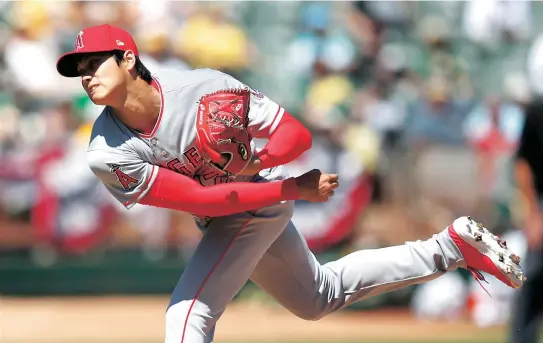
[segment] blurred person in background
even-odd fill
[[[373,76],[376,63],[383,45],[390,41],[392,37],[402,36],[411,26],[413,3],[406,1],[356,1],[349,3],[348,14],[345,19],[345,25],[353,39],[356,43],[360,56],[352,73],[360,82],[370,80]]]
[[[69,103],[58,109],[47,131],[52,135],[55,130],[62,130],[63,134],[47,155],[42,157],[39,162],[35,202],[32,211],[32,222],[38,242],[35,248],[36,262],[40,264],[48,264],[55,260],[41,258],[44,252],[51,256],[58,254],[82,254],[90,252],[105,241],[109,235],[112,222],[117,218],[115,208],[95,179],[92,171],[85,167],[85,160],[84,153],[90,134],[91,127],[75,120],[76,115]]]
[[[411,74],[407,64],[406,52],[403,46],[391,43],[384,46],[377,58],[373,78],[367,82],[366,86],[358,89],[355,95],[351,115],[358,121],[367,125],[379,135],[383,142],[383,149],[387,152],[396,149],[403,129],[409,103],[416,98],[418,91],[410,78]]]
[[[444,76],[439,74],[433,76],[426,81],[421,96],[409,106],[402,138],[406,153],[410,162],[405,171],[406,178],[412,180],[406,184],[409,188],[407,194],[419,193],[415,202],[410,196],[408,206],[419,212],[420,216],[436,223],[454,217],[459,213],[474,213],[478,197],[478,188],[475,182],[476,169],[473,162],[473,152],[469,150],[463,131],[463,124],[470,107],[469,103],[456,99],[450,80]]]
[[[404,133],[407,144],[413,149],[415,153],[421,152],[428,147],[444,145],[447,146],[465,146],[466,142],[463,132],[462,127],[469,105],[455,99],[451,83],[447,78],[441,75],[434,75],[427,80],[424,86],[422,96],[413,104],[408,109]]]
[[[145,64],[149,66],[150,70],[157,70],[163,68],[167,68],[190,69],[190,65],[172,53],[170,46],[168,33],[165,28],[156,25],[152,28],[147,27],[140,29],[140,32],[137,36],[139,41],[141,41],[142,50],[141,59]]]
[[[531,1],[508,1],[488,0],[486,1],[474,1],[466,2],[463,10],[462,21],[461,25],[464,32],[469,40],[478,44],[479,47],[490,51],[499,49],[500,45],[504,40],[513,43],[520,43],[530,38],[533,28],[533,10]]]
[[[174,48],[177,55],[188,62],[195,68],[207,67],[223,71],[238,77],[250,65],[253,48],[247,35],[242,28],[229,17],[229,6],[225,3],[206,3],[185,20],[179,28],[176,36]]]
[[[528,54],[526,61],[526,68],[530,86],[535,95],[539,97],[543,97],[543,34],[538,34],[534,39],[529,49]]]
[[[329,110],[323,108],[333,106],[339,103],[344,103],[349,99],[353,86],[353,79],[349,78],[347,72],[354,66],[356,55],[356,47],[345,28],[339,23],[342,17],[334,13],[333,4],[324,2],[302,2],[297,12],[298,29],[294,34],[293,40],[289,40],[285,53],[289,63],[283,67],[288,75],[288,86],[290,90],[287,99],[293,106],[300,109],[301,115],[308,121],[326,121],[316,126],[325,125],[337,125],[333,122],[338,118],[334,118],[330,111],[326,116],[322,113]],[[308,96],[319,103],[311,109],[307,109],[307,104],[313,102],[306,100]],[[320,106],[323,109],[315,109]]]
[[[13,80],[13,85],[16,91],[24,92],[35,99],[43,101],[47,99],[57,99],[63,95],[57,91],[67,83],[61,79],[51,66],[60,52],[52,34],[53,28],[46,4],[39,2],[14,2],[9,20],[13,28],[13,34],[5,46],[4,55],[4,61],[9,75]]]
[[[462,55],[455,48],[455,34],[451,20],[444,16],[436,15],[425,15],[416,27],[416,33],[417,39],[420,43],[415,50],[416,58],[412,59],[412,68],[422,80],[432,79],[436,77],[447,79],[450,97],[454,99],[456,103],[462,102],[469,102],[475,94],[469,72],[471,66],[465,62]]]
[[[357,135],[367,138],[363,140],[356,140],[356,144],[349,144],[357,150],[367,149],[373,145],[367,139],[370,131],[377,141],[375,160],[372,166],[372,171],[377,182],[377,200],[391,200],[392,194],[397,188],[395,184],[396,179],[399,184],[404,183],[403,166],[405,154],[401,150],[401,137],[403,133],[408,106],[418,96],[418,89],[409,69],[405,47],[399,44],[389,43],[383,46],[378,55],[373,72],[373,77],[366,81],[364,86],[358,86],[352,98],[350,132],[361,130]]]
[[[509,205],[514,199],[514,185],[510,176],[512,166],[514,162],[514,156],[524,123],[524,111],[530,100],[530,90],[525,77],[521,74],[512,73],[505,75],[502,94],[488,95],[483,101],[479,101],[468,115],[464,124],[464,134],[475,154],[478,167],[478,173],[477,177],[481,186],[481,206],[487,206],[489,213],[488,220],[493,222],[498,231],[506,231],[512,229],[512,224]]]
[[[523,229],[527,245],[527,255],[524,262],[528,279],[524,289],[519,292],[515,304],[511,325],[509,342],[514,343],[538,343],[540,324],[540,317],[543,310],[543,259],[543,104],[539,98],[525,110],[526,116],[516,155],[515,175],[524,211]]]

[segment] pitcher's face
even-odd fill
[[[120,99],[125,93],[125,75],[126,71],[123,64],[118,65],[114,56],[110,53],[104,53],[102,54],[92,54],[82,59],[78,64],[78,70],[81,76],[82,85],[92,102],[97,105],[111,106],[119,103]]]

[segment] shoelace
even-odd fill
[[[491,294],[486,289],[481,282],[482,281],[488,284],[490,283],[485,279],[485,278],[483,274],[478,270],[474,268],[470,267],[466,268],[470,271],[474,278],[479,284],[484,291],[492,298]]]

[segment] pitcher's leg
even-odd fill
[[[211,342],[216,323],[228,304],[247,281],[259,260],[273,242],[283,230],[291,214],[291,203],[275,205],[258,211],[253,215],[247,214],[237,216],[233,218],[219,218],[212,222],[194,253],[189,264],[180,278],[171,298],[170,304],[166,314],[166,343],[206,343]]]
[[[438,277],[448,270],[456,269],[462,262],[461,254],[451,241],[437,235],[426,241],[411,242],[404,245],[380,249],[357,251],[333,262],[321,266],[309,249],[303,237],[291,222],[262,258],[252,275],[251,280],[271,295],[280,303],[296,315],[304,319],[315,320],[329,313],[342,308],[359,300],[414,284],[428,281]]]
[[[459,246],[451,236],[455,236],[449,227],[426,241],[409,242],[403,245],[379,249],[356,251],[336,261],[320,265],[308,248],[303,238],[291,222],[282,234],[274,243],[260,261],[252,275],[251,279],[284,306],[298,316],[305,319],[314,320],[363,299],[411,285],[426,282],[436,278],[444,273],[461,267],[466,268],[469,263],[478,263],[481,256],[470,256],[472,262],[465,260],[463,253],[469,252],[468,248]],[[455,221],[459,229],[466,228],[466,218]],[[483,271],[490,271],[498,278],[497,272],[490,270]]]

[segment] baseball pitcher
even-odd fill
[[[354,252],[336,261],[321,265],[307,247],[306,242],[291,221],[294,200],[302,199],[312,202],[326,202],[339,186],[338,176],[313,170],[295,178],[289,177],[283,165],[295,159],[311,147],[311,134],[279,104],[228,75],[212,69],[149,71],[140,60],[136,44],[128,32],[108,24],[82,29],[76,39],[74,51],[64,54],[57,62],[57,72],[66,77],[78,77],[92,102],[106,107],[95,122],[86,158],[91,169],[113,196],[128,209],[136,203],[192,213],[204,235],[173,292],[166,314],[165,343],[197,343],[212,342],[217,322],[227,305],[250,278],[296,316],[309,320],[315,320],[363,299],[411,285],[429,281],[458,268],[467,268],[479,279],[484,279],[480,271],[491,274],[510,287],[521,287],[525,279],[517,258],[503,242],[469,217],[460,217],[438,234],[425,240],[387,248]],[[263,149],[255,149],[253,138],[268,139]]]

